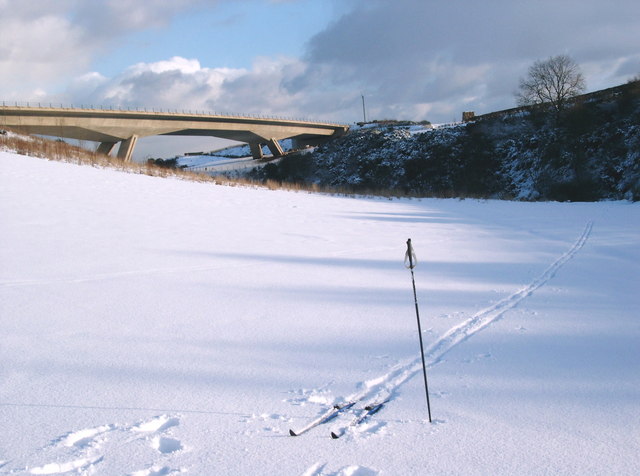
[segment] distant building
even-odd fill
[[[462,112],[462,122],[466,122],[473,121],[475,117],[475,112],[473,111]]]

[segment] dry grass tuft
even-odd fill
[[[76,164],[116,169],[128,172],[161,177],[174,177],[203,182],[213,182],[214,178],[177,169],[169,169],[143,163],[125,162],[117,158],[95,152],[76,146],[68,144],[60,140],[51,140],[36,136],[30,136],[4,131],[0,135],[0,149],[4,150],[13,151],[21,155],[36,157]]]
[[[47,139],[41,137],[18,134],[7,130],[0,130],[0,150],[14,151],[18,154],[46,159],[96,167],[102,167],[157,177],[172,177],[197,182],[204,182],[227,186],[241,186],[255,188],[265,188],[271,190],[284,190],[298,192],[319,193],[344,196],[372,196],[392,198],[406,196],[399,192],[386,190],[370,191],[357,191],[344,187],[322,187],[315,184],[309,184],[291,183],[269,180],[264,183],[244,178],[230,178],[222,176],[214,176],[177,169],[162,167],[146,163],[126,162],[114,157],[94,152],[81,147],[68,144],[64,141]]]

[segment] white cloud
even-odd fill
[[[80,72],[86,67],[91,58],[91,51],[84,46],[84,31],[70,22],[67,18],[50,12],[44,9],[36,15],[26,16],[30,11],[6,4],[1,4],[0,9],[0,31],[2,31],[2,40],[0,48],[0,94],[5,98],[29,99],[21,95],[51,81],[58,81],[72,74]]]
[[[85,102],[91,100],[95,102],[127,107],[158,107],[191,110],[200,110],[207,109],[222,112],[251,112],[277,114],[296,109],[294,102],[296,95],[289,94],[280,84],[286,72],[299,70],[298,60],[283,58],[274,59],[264,58],[257,59],[251,70],[227,68],[206,68],[201,66],[198,60],[179,57],[174,57],[168,60],[148,63],[139,63],[130,67],[121,74],[113,78],[106,78],[97,73],[82,75],[72,82],[66,94],[67,100],[71,102]]]
[[[202,5],[216,5],[216,0],[148,0],[137,2],[126,0],[55,0],[15,1],[1,0],[0,5],[0,30],[2,37],[0,44],[0,98],[30,100],[36,88],[48,88],[50,95],[62,83],[86,71],[96,56],[103,53],[109,48],[120,44],[129,33],[167,25],[176,14],[186,9]]]
[[[148,72],[159,74],[167,72],[179,72],[185,74],[194,74],[201,70],[200,62],[196,59],[188,59],[176,56],[175,56],[170,59],[165,61],[160,61],[152,63],[139,63],[130,67],[129,70],[129,74],[134,75],[142,74]]]
[[[320,84],[327,90],[364,91],[372,98],[372,112],[379,115],[406,114],[415,120],[417,111],[428,111],[434,121],[450,120],[452,111],[470,107],[483,111],[514,106],[513,91],[530,63],[562,52],[574,56],[578,63],[584,63],[589,73],[599,65],[603,73],[606,65],[614,66],[625,60],[625,68],[615,66],[608,77],[587,75],[587,86],[593,80],[594,87],[612,86],[624,79],[619,73],[629,71],[629,64],[637,64],[637,46],[640,42],[637,20],[640,16],[640,3],[634,0],[620,0],[615,6],[595,0],[558,2],[554,0],[526,1],[513,0],[444,2],[432,0],[396,0],[392,2],[377,0],[353,0],[350,10],[309,41],[305,60],[310,66],[297,77],[288,79],[291,89],[301,91]],[[416,108],[416,104],[433,106]]]
[[[571,1],[543,0],[535,2],[515,0],[441,2],[433,0],[346,0],[334,2],[336,20],[309,40],[303,58],[273,56],[256,58],[250,68],[221,68],[185,54],[153,62],[139,62],[110,77],[88,72],[95,57],[106,49],[125,42],[128,33],[152,29],[162,30],[180,13],[190,9],[211,7],[224,0],[152,0],[141,2],[126,0],[41,0],[35,2],[11,2],[0,0],[0,31],[4,32],[0,49],[0,99],[25,99],[48,96],[74,103],[238,112],[347,121],[361,120],[361,94],[365,94],[369,118],[391,117],[444,122],[457,118],[464,109],[482,112],[514,106],[513,92],[532,61],[561,53],[572,55],[583,66],[589,89],[612,86],[638,74],[640,34],[636,20],[640,15],[640,2],[620,0],[614,8],[600,1],[590,0]],[[281,19],[281,28],[299,19]],[[288,0],[268,0],[271,4]],[[229,38],[234,41],[252,40]]]
[[[145,30],[155,28],[161,28],[169,24],[174,17],[179,13],[195,7],[218,4],[217,0],[146,0],[142,1],[120,0],[94,0],[90,1],[76,0],[73,10],[76,22],[82,25],[94,35],[104,41],[117,41],[117,37],[128,32]]]

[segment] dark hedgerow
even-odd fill
[[[429,129],[414,133],[390,121],[381,122],[377,128],[355,130],[322,146],[312,154],[282,159],[280,163],[268,166],[258,173],[258,178],[335,187],[356,191],[375,190],[414,196],[440,196],[504,198],[527,200],[589,201],[607,199],[639,200],[640,191],[640,81],[635,81],[623,86],[578,98],[558,114],[543,106],[520,110],[515,114],[494,113],[472,122],[449,128]]]

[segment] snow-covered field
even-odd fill
[[[640,473],[640,205],[620,202],[579,204],[349,198],[193,183],[55,162],[0,152],[0,474],[40,474],[163,475],[181,472],[195,475],[628,474]],[[412,238],[419,262],[415,274],[426,349],[433,423],[427,421],[410,272],[403,265],[406,238]],[[289,429],[299,430],[335,403],[362,397],[347,413],[298,437],[289,437]],[[334,441],[329,433],[348,424],[367,402],[390,399],[380,412]]]

